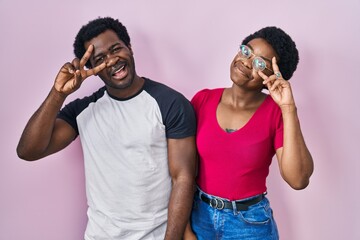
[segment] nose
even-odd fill
[[[116,65],[119,60],[119,57],[115,56],[111,56],[113,57],[108,57],[106,61],[107,62],[106,66],[107,64],[107,67],[111,67],[115,65]]]
[[[244,66],[248,68],[248,69],[252,69],[252,59],[250,58],[241,58],[241,60]]]
[[[106,58],[109,60],[116,57],[116,54],[110,51],[106,54]]]

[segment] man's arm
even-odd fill
[[[39,159],[56,152],[66,147],[76,136],[75,130],[66,122],[60,119],[56,119],[57,114],[61,107],[66,97],[62,94],[52,88],[49,94],[38,110],[33,115],[28,122],[23,132],[17,147],[17,153],[20,158],[31,161]]]
[[[168,209],[168,222],[165,237],[166,240],[173,239],[182,239],[187,223],[188,223],[192,207],[193,199],[195,188],[196,164],[196,152],[195,137],[189,137],[181,139],[168,139],[168,148],[169,168],[172,181],[172,189]]]
[[[33,115],[28,122],[24,130],[17,147],[17,153],[20,158],[27,160],[36,160],[56,152],[66,147],[76,136],[75,130],[67,123],[60,119],[56,119],[57,114],[65,100],[67,96],[77,90],[85,79],[90,76],[96,74],[105,68],[114,65],[118,59],[112,59],[92,69],[83,69],[86,63],[90,57],[94,48],[93,45],[90,45],[84,55],[80,60],[76,58],[70,63],[66,63],[62,66],[57,75],[53,86],[49,94],[38,110]]]

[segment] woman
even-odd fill
[[[199,170],[197,180],[198,188],[195,197],[191,219],[191,228],[198,239],[278,239],[278,232],[266,194],[266,180],[273,155],[276,155],[282,177],[291,187],[298,190],[306,187],[309,183],[309,179],[313,171],[313,161],[310,153],[304,141],[289,80],[296,69],[299,59],[296,46],[291,37],[282,30],[276,27],[265,27],[244,39],[230,67],[230,77],[233,83],[230,88],[206,89],[197,93],[192,100],[197,117],[198,128],[197,133],[197,145],[199,156]],[[188,225],[185,237],[193,236]],[[268,94],[263,91],[266,87]]]

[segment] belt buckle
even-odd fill
[[[221,199],[216,198],[212,198],[210,201],[210,206],[213,208],[220,210],[224,209],[225,205],[224,201]]]

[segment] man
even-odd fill
[[[194,137],[196,126],[194,112],[188,100],[181,94],[164,85],[137,75],[129,36],[125,27],[117,20],[110,18],[97,18],[81,28],[74,42],[74,50],[76,57],[72,62],[63,65],[48,96],[26,125],[17,148],[18,157],[27,160],[37,160],[59,151],[68,146],[79,134],[84,154],[88,208],[88,222],[85,234],[85,240],[102,239],[181,239],[191,211],[196,165],[196,150]],[[98,75],[106,85],[93,94],[82,99],[78,99],[61,108],[67,96],[77,90],[85,79],[92,75]]]

